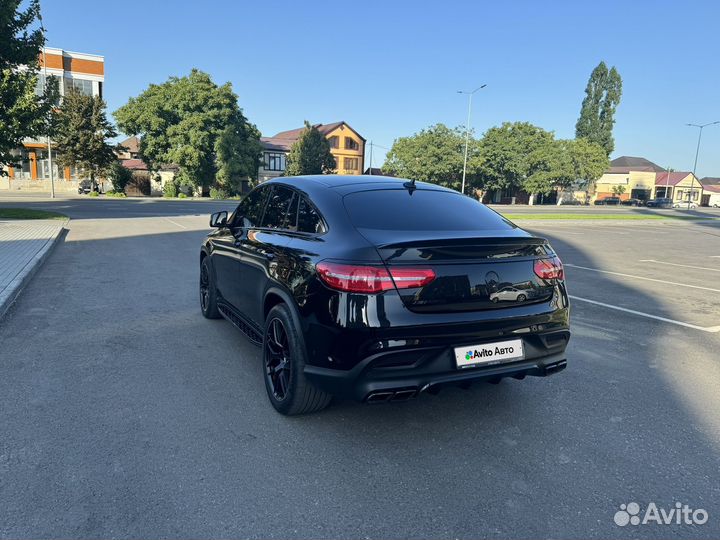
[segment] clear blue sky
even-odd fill
[[[231,81],[246,115],[266,135],[301,126],[304,119],[314,122],[347,121],[369,140],[389,148],[394,139],[440,121],[451,126],[465,123],[466,100],[455,91],[488,84],[475,98],[472,125],[478,133],[504,121],[528,121],[555,132],[558,137],[572,137],[587,78],[600,59],[617,67],[623,79],[624,94],[616,116],[616,155],[639,155],[679,170],[692,169],[697,132],[684,124],[720,120],[720,4],[713,1],[540,2],[536,1],[476,2],[435,1],[403,2],[188,1],[100,2],[96,0],[43,0],[49,46],[104,55],[106,63],[105,97],[112,112],[151,83],[160,83],[172,75],[186,75],[193,66],[210,73],[217,83]],[[698,176],[720,176],[720,125],[705,129],[698,167]],[[375,166],[385,156],[375,153]]]

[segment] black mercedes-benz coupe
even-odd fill
[[[262,348],[264,381],[270,401],[279,412],[291,415],[321,410],[334,394],[372,403],[409,399],[423,392],[435,393],[445,385],[466,385],[479,380],[497,382],[504,377],[546,376],[564,370],[569,333],[569,308],[562,263],[546,240],[532,235],[470,197],[436,185],[386,177],[327,175],[277,178],[252,190],[229,217],[226,211],[213,214],[209,223],[215,229],[203,243],[200,255],[200,294],[202,313],[207,318],[225,317]]]

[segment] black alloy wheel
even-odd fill
[[[291,354],[287,332],[283,323],[279,318],[273,318],[269,324],[267,337],[265,341],[265,375],[270,388],[275,399],[280,402],[286,399],[289,392],[291,372]]]
[[[199,286],[201,309],[203,316],[209,319],[217,319],[221,317],[218,309],[215,286],[207,256],[201,262]]]

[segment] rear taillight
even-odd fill
[[[564,269],[561,260],[556,256],[546,259],[539,259],[534,261],[534,271],[536,275],[542,279],[557,279],[561,280],[564,279]]]
[[[379,266],[367,266],[322,262],[317,264],[317,271],[323,282],[333,289],[349,292],[364,293],[376,293],[391,289],[395,286],[400,289],[421,287],[430,283],[435,279],[435,272],[430,269],[402,268],[389,270]]]

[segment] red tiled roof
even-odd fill
[[[707,191],[715,193],[720,193],[720,185],[704,185],[703,187],[704,191]]]
[[[675,185],[693,173],[687,172],[663,172],[659,173],[656,173],[655,185],[661,186],[664,185]]]
[[[289,141],[290,145],[299,138],[300,134],[304,131],[305,127],[303,127],[280,132],[272,137],[266,138],[263,139],[282,141]],[[344,125],[364,141],[366,140],[344,121],[341,121],[328,124],[314,124],[313,127],[317,128],[319,132],[325,136],[340,126]]]
[[[143,171],[149,170],[148,166],[143,160],[139,159],[128,159],[124,160],[121,160],[121,164],[126,168],[130,170]],[[157,170],[162,171],[172,171],[176,172],[179,171],[179,166],[175,164],[170,163],[168,164],[159,164]]]
[[[144,161],[140,159],[127,159],[120,162],[126,168],[130,170],[148,170],[148,168]]]

